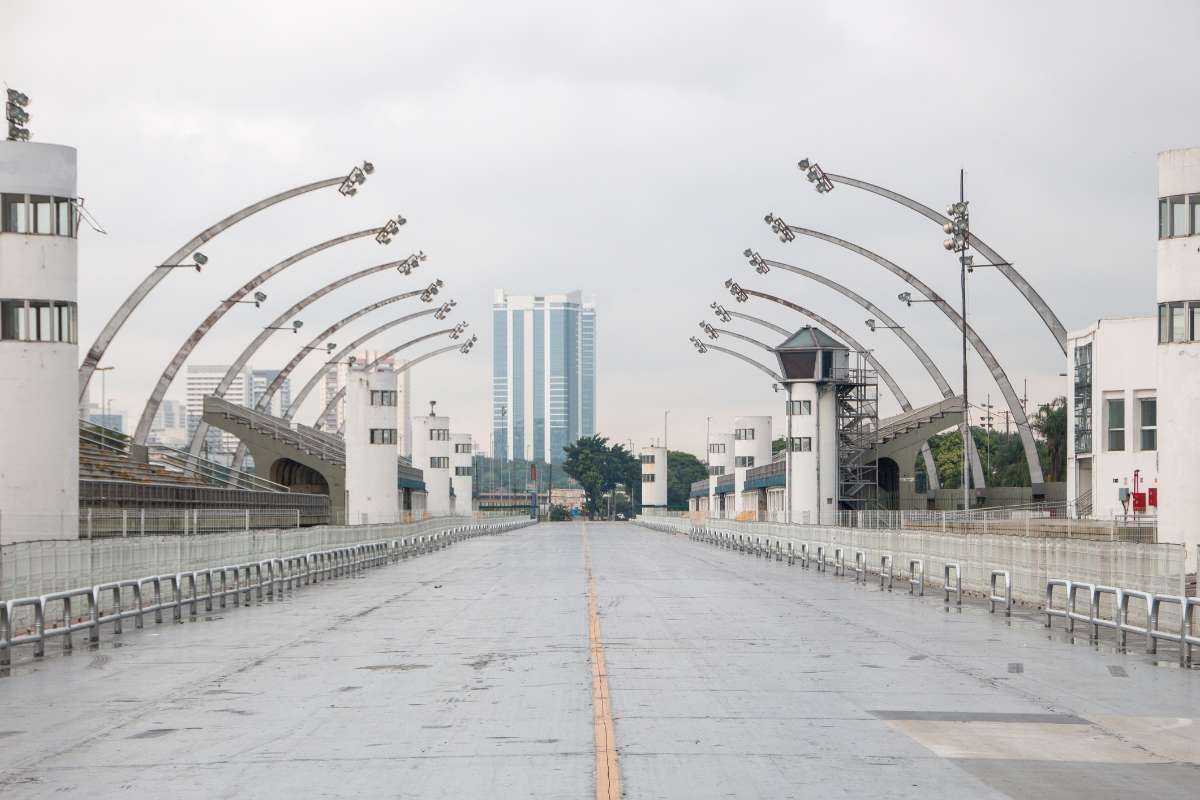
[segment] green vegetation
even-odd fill
[[[707,468],[703,462],[691,453],[680,451],[668,451],[668,510],[687,510],[691,484],[704,479],[707,475]]]
[[[620,444],[609,445],[607,437],[596,435],[589,437],[583,437],[565,448],[566,458],[562,466],[563,471],[581,486],[586,494],[585,511],[593,516],[609,510],[602,505],[603,498],[620,484],[626,486],[631,494],[634,507],[640,502],[641,468],[640,461]]]
[[[550,509],[549,514],[549,521],[571,521],[572,518],[570,513],[566,507],[560,504],[553,504]]]

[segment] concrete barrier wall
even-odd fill
[[[193,570],[277,557],[283,558],[312,551],[388,538],[430,534],[472,522],[470,517],[441,517],[414,523],[347,526],[322,526],[187,536],[156,536],[99,540],[66,540],[25,542],[0,546],[0,601],[145,576]]]
[[[789,543],[798,554],[801,543],[806,543],[813,554],[820,545],[831,559],[836,548],[842,547],[847,570],[852,572],[856,551],[863,551],[870,571],[878,572],[882,555],[892,556],[893,574],[907,578],[909,559],[922,559],[928,584],[941,587],[944,563],[959,563],[964,591],[987,593],[992,569],[1008,570],[1013,580],[1013,599],[1039,605],[1044,599],[1047,579],[1064,579],[1168,595],[1183,595],[1185,551],[1182,545],[1043,539],[983,534],[956,534],[927,531],[843,528],[710,520],[696,523],[681,517],[653,517],[636,520],[642,526],[686,535],[696,528],[757,538],[770,544],[781,543],[786,557]]]

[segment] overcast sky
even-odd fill
[[[827,170],[882,184],[940,209],[957,196],[958,168],[966,168],[973,229],[1019,268],[1071,331],[1101,317],[1151,314],[1154,300],[1155,153],[1200,143],[1200,107],[1194,96],[1200,5],[1194,2],[816,3],[311,2],[55,3],[0,0],[0,78],[31,95],[34,139],[78,147],[80,192],[109,235],[83,232],[80,242],[81,357],[109,315],[145,273],[198,231],[238,208],[292,186],[340,174],[367,157],[378,169],[353,200],[327,189],[267,210],[203,246],[211,261],[203,274],[175,271],[134,315],[108,352],[109,395],[136,418],[157,375],[196,323],[251,275],[303,248],[403,212],[410,222],[388,249],[364,239],[302,262],[266,284],[266,307],[239,306],[202,342],[191,363],[225,363],[278,311],[334,277],[423,248],[430,258],[412,278],[386,272],[339,291],[300,315],[309,334],[369,302],[440,277],[481,340],[469,358],[452,353],[414,369],[414,412],[432,398],[457,428],[489,440],[491,289],[533,293],[581,290],[598,305],[598,425],[601,432],[639,445],[661,435],[663,410],[671,409],[671,444],[701,453],[707,416],[715,429],[730,428],[733,415],[780,412],[766,376],[721,354],[698,355],[688,342],[729,276],[811,307],[870,344],[917,404],[939,398],[934,385],[891,332],[868,333],[861,308],[792,274],[755,275],[740,254],[745,247],[841,280],[906,323],[956,384],[959,345],[954,327],[930,306],[903,307],[895,297],[906,285],[867,260],[815,239],[778,243],[761,220],[765,212],[855,241],[905,266],[946,296],[957,297],[957,265],[932,222],[881,198],[843,186],[826,196],[813,193],[794,163],[809,156]],[[1003,276],[986,269],[971,277],[971,318],[1019,388],[1026,378],[1033,403],[1064,392],[1065,361],[1045,326]],[[288,359],[304,338],[279,333],[254,364],[269,369]],[[793,328],[803,318],[756,300],[743,309]],[[971,392],[1002,401],[977,360]],[[413,324],[381,341],[391,347],[433,326]],[[383,310],[357,324],[359,333],[388,318]],[[170,395],[183,399],[183,374]]]

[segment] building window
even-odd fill
[[[1074,347],[1074,434],[1076,455],[1092,453],[1092,344],[1090,343]]]
[[[1200,341],[1200,300],[1180,301],[1159,304],[1158,312],[1159,316],[1159,343],[1175,343]]]
[[[77,343],[77,305],[71,302],[44,300],[0,299],[0,339],[41,342]]]
[[[754,465],[754,456],[735,456],[735,467],[742,468],[752,468]]]
[[[655,482],[655,477],[656,477],[654,473],[642,473],[642,483],[651,483]]]
[[[1125,447],[1125,402],[1123,398],[1111,398],[1105,400],[1105,408],[1107,419],[1106,423],[1107,429],[1107,450],[1112,451],[1123,451]]]
[[[1186,305],[1183,303],[1172,303],[1170,306],[1171,320],[1171,341],[1176,342],[1184,342],[1188,340]]]
[[[643,454],[639,456],[640,463],[644,465],[649,464],[651,465],[655,463],[655,454]]]
[[[722,454],[726,452],[726,447],[725,443],[721,442],[722,443],[710,443],[708,452],[715,454]]]
[[[812,437],[792,437],[791,441],[792,445],[791,449],[794,452],[811,452],[812,448]]]
[[[429,431],[431,441],[449,441],[450,435],[449,429],[439,429],[431,428]]]
[[[449,457],[445,456],[432,456],[430,459],[430,468],[435,469],[449,469]]]
[[[1138,398],[1138,406],[1140,434],[1139,439],[1139,449],[1145,451],[1155,451],[1157,447],[1157,419],[1156,398]]]
[[[788,401],[787,406],[787,415],[812,415],[812,400],[801,400],[799,401]]]
[[[755,430],[752,428],[735,429],[735,439],[738,440],[749,441],[755,439]]]
[[[719,465],[711,465],[708,471],[710,475],[714,476],[718,476],[723,474],[723,466]]]
[[[391,428],[387,428],[381,429],[377,428],[373,428],[369,430],[370,444],[393,445],[397,444],[397,429]]]
[[[6,193],[0,196],[0,231],[7,233],[54,235],[73,237],[75,233],[74,201],[70,198],[63,198],[46,195],[30,195]]]
[[[454,446],[455,448],[454,452],[458,454],[469,454],[473,451],[471,449],[472,447],[470,443],[456,443]]]
[[[1181,195],[1159,199],[1159,239],[1185,237],[1200,233],[1200,193],[1187,196]]]
[[[389,390],[370,390],[370,406],[397,406],[398,391]]]
[[[456,466],[455,469],[455,475],[459,477],[468,477],[472,475],[472,467],[466,466]]]

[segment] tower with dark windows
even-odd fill
[[[77,230],[76,150],[71,147],[9,139],[0,143],[0,420],[0,541],[78,537],[79,471],[77,269]]]

